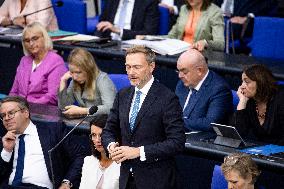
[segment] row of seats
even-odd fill
[[[253,57],[270,58],[284,60],[284,34],[284,18],[262,17],[255,17],[254,22],[254,28],[252,41],[248,44],[251,49],[251,53]],[[57,17],[60,29],[63,30],[76,32],[84,34],[90,34],[94,33],[99,17],[97,16],[93,18],[87,18],[86,7],[86,3],[81,0],[63,0],[64,5],[61,7],[54,7],[55,13]],[[164,7],[159,7],[160,15],[160,24],[159,35],[166,35],[170,29],[169,26],[169,10]],[[53,3],[57,2],[57,0],[52,0]],[[226,43],[230,42],[226,39]],[[102,8],[103,6],[103,0],[102,0]],[[228,44],[225,45],[228,46]]]
[[[251,50],[251,55],[255,57],[276,59],[284,61],[284,47],[283,49],[284,41],[284,18],[266,17],[254,17],[254,27],[253,32],[252,39],[244,39],[247,40],[251,40],[248,45]],[[228,19],[225,22],[226,51],[228,54],[229,48],[233,48],[233,46],[240,46],[239,40],[231,41],[231,25]]]

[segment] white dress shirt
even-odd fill
[[[43,187],[45,187],[51,189],[53,188],[52,183],[48,175],[46,164],[45,162],[43,153],[36,126],[30,121],[30,122],[23,134],[25,134],[24,140],[25,142],[25,151],[24,168],[23,172],[22,183],[28,183]],[[17,163],[18,156],[19,140],[19,135],[16,135],[16,144],[14,148],[15,153],[14,154],[13,165],[12,172],[9,178],[9,185],[11,185],[15,175]],[[9,162],[12,156],[12,152],[8,152],[3,148],[2,153],[1,151],[1,156],[4,161]]]
[[[128,0],[127,7],[126,6],[127,12],[126,10],[126,15],[124,23],[124,28],[120,28],[120,35],[119,35],[115,33],[111,33],[111,35],[112,39],[119,40],[121,40],[121,38],[123,34],[123,29],[131,29],[131,22],[132,16],[135,0]],[[115,18],[114,21],[114,26],[116,26],[117,27],[119,22],[120,14],[122,8],[123,2],[123,0],[120,0],[118,8],[116,12]]]
[[[161,3],[165,4],[169,6],[173,7],[174,11],[174,14],[177,15],[178,15],[178,10],[177,6],[174,5],[174,0],[161,0]]]
[[[196,86],[196,87],[193,88],[197,91],[201,88],[201,87],[205,79],[207,78],[209,71],[207,71],[207,72],[203,78]],[[186,101],[184,105],[183,110],[183,112],[186,107],[189,101],[190,97],[192,93],[192,92],[191,88],[190,90],[187,97]]]
[[[225,15],[232,15],[234,10],[234,0],[224,0],[221,6],[221,9]],[[228,6],[228,8],[230,9],[226,10]]]

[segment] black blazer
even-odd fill
[[[136,0],[134,4],[134,5],[131,22],[131,30],[124,29],[123,32],[122,40],[131,39],[135,38],[136,35],[154,35],[158,34],[159,26],[159,18],[158,1],[156,0]],[[120,1],[118,0],[106,0],[105,5],[104,11],[100,17],[100,21],[108,21],[112,23],[114,22],[115,17],[118,7]],[[103,37],[108,37],[110,34],[110,32],[100,32],[98,31],[94,34]]]
[[[177,98],[173,92],[158,82],[154,81],[142,105],[135,122],[135,127],[132,133],[131,133],[129,125],[129,113],[135,89],[133,86],[119,91],[115,99],[113,107],[110,112],[106,126],[102,134],[102,141],[105,148],[106,148],[110,142],[114,142],[117,137],[121,140],[120,145],[132,146],[135,147],[144,146],[146,161],[141,162],[139,158],[125,161],[121,164],[120,178],[119,182],[120,189],[124,189],[127,183],[130,167],[133,171],[137,188],[140,189],[150,188],[161,189],[176,188],[176,171],[175,162],[173,157],[184,149],[185,138],[184,129],[183,131],[184,124],[182,118],[182,111]]]
[[[235,113],[234,119],[234,123],[241,135],[246,136],[251,139],[252,139],[268,143],[284,145],[284,89],[280,89],[272,98],[267,105],[267,109],[265,117],[265,122],[261,127],[257,117],[255,101],[250,98],[247,104],[246,109],[237,111]]]
[[[60,186],[63,179],[67,179],[71,181],[75,188],[79,188],[80,181],[81,177],[81,171],[85,154],[85,150],[73,140],[71,135],[58,148],[52,153],[53,167],[55,178],[55,184],[57,189]],[[42,148],[45,161],[47,168],[48,174],[51,181],[52,181],[51,167],[48,154],[48,150],[49,150],[57,144],[65,134],[65,128],[62,124],[52,123],[37,123],[33,122],[37,125],[36,126]],[[0,157],[0,183],[7,186],[8,180],[12,170],[13,156],[8,164]],[[3,147],[1,139],[1,152]]]

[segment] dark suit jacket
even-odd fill
[[[191,130],[208,131],[212,130],[210,123],[214,122],[217,123],[224,123],[233,110],[232,98],[232,94],[230,89],[228,85],[222,78],[212,71],[210,71],[206,79],[205,79],[198,92],[196,93],[195,98],[189,98],[195,101],[191,103],[191,106],[185,109],[184,114],[184,120],[186,128]],[[176,88],[176,93],[179,98],[180,103],[183,108],[184,105],[189,92],[189,89],[183,85],[182,81],[179,81]]]
[[[182,112],[176,96],[169,89],[155,81],[154,81],[142,105],[135,122],[135,127],[132,133],[131,133],[129,125],[129,113],[135,89],[133,86],[119,91],[114,102],[113,108],[112,108],[105,128],[102,134],[102,141],[105,148],[107,147],[110,142],[114,142],[116,138],[119,138],[121,146],[125,145],[128,146],[137,147],[144,146],[146,161],[142,161],[138,158],[131,160],[126,160],[121,164],[120,179],[119,181],[120,189],[124,189],[127,183],[130,167],[133,170],[137,189],[152,189],[150,188],[161,189],[176,188],[176,173],[175,162],[173,158],[178,153],[183,151],[185,142],[184,125],[182,118]]]
[[[131,39],[135,38],[136,35],[154,35],[158,34],[159,26],[159,18],[158,1],[156,0],[136,0],[134,4],[134,5],[131,22],[131,30],[125,29],[124,28],[123,33],[122,40]],[[100,21],[108,21],[112,23],[114,22],[115,17],[118,7],[120,1],[118,0],[107,0],[105,6],[104,10],[101,16],[100,17]],[[110,32],[105,32],[103,33],[98,31],[94,34],[99,36],[106,37],[110,35]]]
[[[234,124],[242,136],[246,136],[251,139],[274,144],[284,145],[284,89],[280,89],[272,98],[267,105],[267,110],[264,124],[260,127],[259,121],[257,117],[255,101],[251,99],[248,100],[246,108],[243,110],[239,110],[235,112],[234,121],[233,126]]]
[[[56,189],[60,186],[62,180],[66,179],[70,180],[73,184],[74,188],[78,188],[80,183],[81,175],[81,171],[83,163],[83,160],[85,156],[85,150],[79,145],[69,136],[52,154],[53,169],[54,171]],[[41,144],[48,173],[50,179],[52,182],[52,176],[50,163],[48,154],[48,150],[54,147],[61,139],[64,135],[64,128],[62,124],[50,123],[37,123],[33,122],[37,125],[36,126]],[[6,185],[12,170],[13,157],[12,155],[11,161],[7,164],[0,156],[0,183],[3,182],[3,185]],[[2,139],[1,141],[1,152],[2,150]]]

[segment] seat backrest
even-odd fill
[[[76,32],[84,34],[86,34],[87,24],[87,20],[86,5],[84,1],[74,0],[62,0],[63,4],[63,6],[59,7],[54,7],[55,14],[57,18],[59,29],[62,30]],[[53,5],[58,0],[52,0]]]
[[[251,48],[251,52],[252,56],[266,58],[272,58],[277,59],[284,60],[284,34],[283,36],[284,30],[284,18],[262,17],[255,17],[254,21],[254,25],[253,38],[250,44],[249,45]]]
[[[219,165],[215,165],[213,172],[211,184],[211,189],[227,189],[228,187],[227,181],[226,181],[224,176],[221,170],[221,167]]]
[[[115,86],[117,90],[118,91],[123,88],[127,87],[131,85],[129,80],[127,74],[108,74],[109,78],[111,79]]]
[[[170,18],[169,10],[167,8],[160,6],[159,7],[160,16],[159,31],[159,35],[167,35],[169,31],[169,18],[170,20],[169,16]]]

